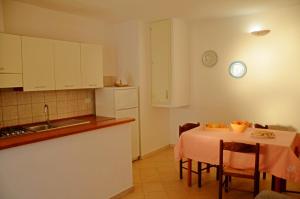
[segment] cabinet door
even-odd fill
[[[155,22],[151,24],[150,34],[151,38],[151,47],[152,69],[152,105],[165,105],[169,104],[170,100],[169,96],[171,77],[171,20],[164,20],[162,21]]]
[[[81,88],[81,80],[80,57],[80,43],[61,41],[54,41],[54,52],[55,80],[56,90],[63,89],[72,89]]]
[[[22,73],[22,66],[21,47],[21,37],[16,35],[12,35],[8,34],[0,33],[0,73]]]
[[[81,44],[81,63],[82,79],[83,87],[86,88],[99,88],[103,87],[103,63],[102,46],[98,45],[90,44]]]
[[[22,37],[22,46],[23,68],[23,86],[25,91],[48,90],[55,90],[54,73],[54,68],[53,45],[53,41],[51,40],[38,38]]]
[[[140,156],[139,147],[139,126],[138,108],[134,108],[132,109],[122,110],[116,111],[116,118],[134,118],[135,120],[136,121],[132,122],[132,132],[131,136],[132,150],[132,159],[135,160]]]
[[[115,92],[115,107],[117,110],[138,107],[138,92],[136,88],[131,88],[133,89],[116,89]]]

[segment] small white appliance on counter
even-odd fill
[[[99,116],[111,117],[118,118],[122,118],[127,117],[134,118],[135,120],[132,125],[132,159],[137,160],[140,155],[140,144],[139,121],[139,107],[138,88],[134,87],[107,87],[95,90],[95,95],[96,115]]]

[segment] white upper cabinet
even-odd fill
[[[56,88],[57,90],[64,89],[74,89],[81,88],[82,84],[81,78],[80,59],[80,43],[71,42],[63,41],[54,41],[54,54],[55,78]]]
[[[24,91],[58,90],[86,88],[99,88],[103,87],[103,51],[101,45],[72,42],[22,36],[0,33],[0,88],[23,87]]]
[[[152,66],[151,74],[152,94],[152,105],[158,107],[179,107],[188,105],[189,101],[189,71],[190,73],[188,58],[188,38],[186,25],[183,20],[175,19],[168,19],[150,23],[150,38]]]
[[[8,34],[0,33],[0,73],[22,73],[22,65],[21,46],[21,38],[20,36]]]
[[[103,61],[102,50],[102,46],[93,44],[81,44],[81,62],[82,82],[82,86],[85,88],[99,88],[103,87]]]
[[[23,85],[22,74],[22,65],[21,42],[21,38],[20,36],[2,33],[0,33],[0,88],[22,87]]]
[[[23,85],[24,91],[52,90],[56,89],[55,88],[54,67],[53,44],[53,40],[37,38],[27,37],[22,37],[22,46],[23,68]]]

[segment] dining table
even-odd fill
[[[262,131],[262,129],[252,128],[248,128],[243,132],[235,132],[229,128],[208,128],[204,126],[200,126],[182,133],[174,148],[175,159],[178,160],[184,158],[214,165],[219,165],[219,148],[220,140],[227,142],[238,142],[250,144],[260,143],[260,161],[259,168],[261,172],[266,172],[272,175],[276,182],[272,187],[273,190],[278,191],[282,190],[280,180],[284,179],[290,182],[300,183],[300,161],[296,154],[298,149],[300,148],[300,135],[296,132],[267,129],[263,129],[263,132],[270,132],[273,136],[269,137],[261,136],[257,136],[257,132]],[[251,154],[245,154],[225,151],[224,156],[224,163],[232,168],[241,169],[249,169],[254,168],[254,156]],[[188,169],[188,184],[191,184],[191,166]]]

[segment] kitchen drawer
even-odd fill
[[[116,89],[115,92],[115,106],[117,110],[124,109],[132,108],[134,107],[138,107],[138,93],[136,88],[131,88],[133,89],[119,89],[121,90]]]

